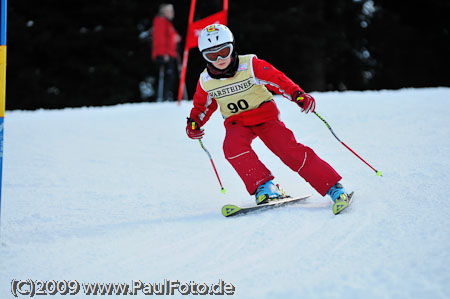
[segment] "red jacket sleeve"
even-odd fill
[[[297,91],[305,92],[302,89],[283,73],[270,64],[264,60],[254,57],[252,62],[254,74],[256,81],[261,83],[265,85],[268,89],[278,94],[282,95],[292,101],[293,94]]]
[[[209,94],[202,88],[200,82],[200,78],[197,85],[196,91],[193,98],[193,103],[194,107],[191,110],[190,117],[195,121],[202,127],[209,119],[213,113],[217,110],[218,106],[216,100],[209,96]]]

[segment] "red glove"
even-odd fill
[[[202,139],[202,138],[204,134],[204,130],[200,128],[199,124],[196,122],[191,118],[187,118],[187,121],[186,132],[189,138],[194,139]]]
[[[293,97],[293,101],[299,105],[302,109],[302,112],[305,112],[305,114],[316,111],[315,110],[315,100],[310,94],[299,91],[296,91]]]

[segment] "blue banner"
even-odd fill
[[[0,41],[0,45],[6,45],[6,18],[7,4],[7,0],[1,0],[1,14],[0,19],[1,17],[1,22]]]

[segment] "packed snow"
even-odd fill
[[[293,196],[312,194],[305,202],[286,207],[230,218],[220,215],[223,204],[252,205],[255,199],[247,194],[242,182],[223,156],[222,145],[225,131],[220,113],[216,112],[205,127],[204,144],[213,158],[226,192],[222,194],[209,159],[197,141],[186,138],[185,126],[192,102],[127,104],[110,107],[28,111],[7,111],[5,118],[3,189],[1,208],[0,298],[13,298],[14,281],[60,281],[130,283],[137,282],[159,284],[168,280],[186,285],[212,285],[222,281],[235,291],[222,297],[246,298],[449,298],[448,285],[450,278],[450,87],[382,91],[313,93],[317,103],[316,111],[327,120],[339,138],[382,173],[380,177],[336,140],[322,121],[312,114],[304,115],[296,105],[281,97],[275,97],[282,121],[294,132],[298,141],[311,147],[343,176],[342,184],[357,195],[353,205],[340,215],[331,214],[332,201],[319,195],[300,177],[286,166],[257,139],[252,146],[275,176],[275,182]],[[82,285],[77,295],[62,297],[80,298],[86,295]],[[25,284],[21,293],[18,297],[30,297]],[[147,297],[140,290],[133,298]],[[182,297],[177,290],[172,297]]]

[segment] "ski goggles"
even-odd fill
[[[211,63],[216,62],[219,58],[226,59],[230,57],[233,51],[233,44],[229,43],[220,47],[220,48],[208,50],[204,50],[202,53],[204,59]]]

